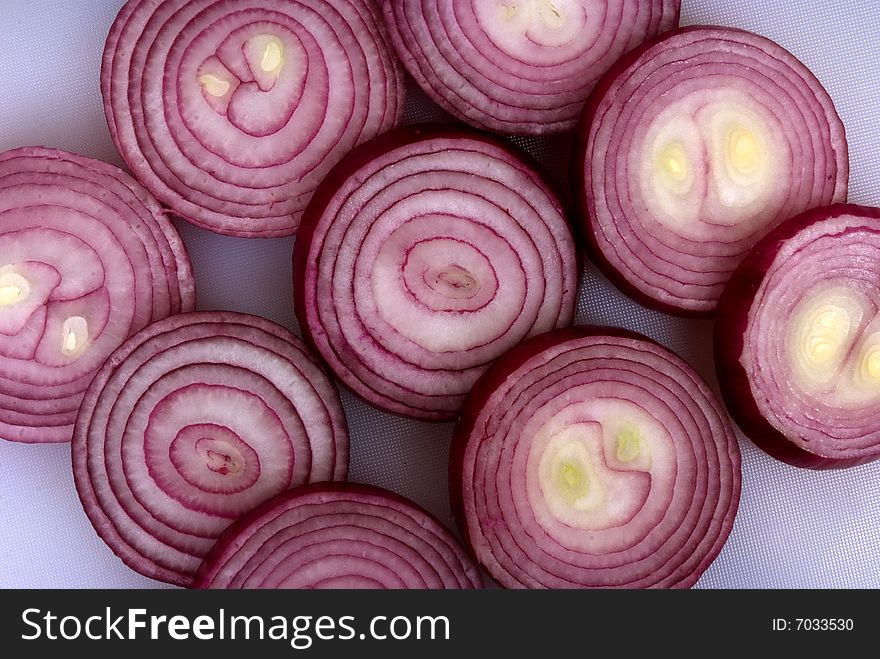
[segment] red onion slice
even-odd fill
[[[348,464],[348,437],[344,415],[334,386],[315,359],[292,333],[262,318],[227,312],[203,312],[180,315],[151,325],[120,347],[96,376],[86,393],[76,426],[72,449],[75,481],[83,506],[99,535],[128,566],[147,576],[178,585],[188,585],[201,561],[221,532],[235,519],[258,504],[293,486],[318,481],[345,480]]]
[[[121,170],[105,163],[54,149],[30,147],[0,153],[0,439],[25,442],[69,442],[78,407],[90,379],[112,351],[148,323],[194,307],[194,284],[189,259],[181,239],[154,199],[142,187]]]
[[[809,211],[786,222],[760,242],[734,273],[721,299],[715,337],[716,364],[724,398],[736,422],[757,445],[778,459],[797,466],[821,469],[850,467],[880,458],[880,243],[880,209],[846,205],[837,205]]]
[[[598,85],[584,112],[573,175],[587,239],[598,262],[622,290],[651,306],[682,315],[713,314],[723,288],[737,264],[761,237],[788,217],[814,206],[846,200],[848,173],[847,145],[843,126],[826,91],[808,69],[783,48],[761,36],[728,28],[696,27],[676,31],[625,56]]]
[[[624,52],[678,24],[680,0],[450,0],[383,0],[384,12],[394,46],[410,74],[432,99],[458,118],[478,127],[514,134],[546,134],[572,129],[594,84]]]
[[[511,351],[488,371],[469,395],[455,432],[450,463],[451,495],[459,527],[480,563],[504,586],[520,588],[625,587],[690,587],[715,558],[731,531],[739,499],[741,474],[739,446],[723,408],[694,370],[681,359],[647,339],[621,331],[572,327],[532,339]]]
[[[519,151],[492,136],[434,126],[399,129],[364,145],[345,158],[322,184],[305,214],[294,255],[295,306],[301,327],[339,379],[369,402],[382,409],[419,418],[437,420],[454,418],[469,387],[492,361],[526,337],[571,323],[576,294],[578,271],[574,244],[559,201]]]
[[[241,0],[233,3],[210,0],[130,0],[120,12],[106,40],[101,81],[106,113],[114,141],[134,175],[175,213],[199,226],[225,234],[250,237],[271,237],[295,233],[304,207],[316,186],[333,165],[354,146],[394,126],[401,117],[404,91],[401,69],[391,53],[376,0]]]
[[[250,589],[254,588],[437,589],[479,589],[482,584],[479,570],[454,537],[442,524],[412,502],[392,493],[372,486],[336,483],[307,486],[283,493],[246,514],[225,531],[199,569],[194,585],[200,588]]]

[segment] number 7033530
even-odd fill
[[[854,620],[851,618],[795,618],[791,619],[781,618],[774,618],[772,621],[772,630],[775,631],[851,631],[854,629]]]

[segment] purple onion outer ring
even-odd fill
[[[405,91],[401,67],[392,54],[377,0],[129,0],[121,9],[106,39],[101,76],[104,107],[112,138],[133,174],[173,213],[207,230],[240,237],[275,237],[294,234],[309,196],[326,172],[353,146],[397,125],[402,115]],[[261,73],[258,68],[272,63],[248,48],[268,36],[274,38],[282,58],[273,73]],[[202,79],[209,74],[218,85],[213,97]]]
[[[758,243],[733,274],[720,300],[714,334],[714,354],[722,396],[734,420],[746,436],[769,455],[794,466],[819,470],[848,468],[868,463],[880,458],[880,440],[875,429],[873,443],[852,450],[831,434],[836,428],[819,418],[818,422],[825,430],[817,430],[811,440],[804,438],[797,429],[778,418],[773,418],[760,409],[756,397],[758,391],[742,361],[749,323],[757,295],[780,253],[790,241],[796,240],[803,234],[812,233],[821,237],[836,237],[823,226],[843,216],[853,216],[852,228],[863,228],[874,234],[880,233],[880,209],[848,204],[836,204],[807,211],[781,224]],[[785,319],[775,312],[777,322],[781,325]]]
[[[677,316],[701,318],[714,316],[717,300],[726,280],[714,282],[715,299],[693,300],[661,290],[658,284],[652,287],[623,271],[621,258],[613,254],[609,245],[614,241],[604,237],[600,240],[601,231],[597,221],[596,201],[589,174],[589,163],[593,160],[591,135],[601,109],[607,105],[606,98],[623,75],[637,66],[640,60],[653,51],[660,53],[678,39],[689,39],[692,33],[718,34],[734,40],[739,39],[762,43],[775,50],[815,93],[825,107],[823,120],[828,123],[830,135],[823,137],[833,153],[834,169],[823,176],[825,187],[831,186],[830,190],[819,190],[810,202],[781,211],[762,232],[758,232],[738,257],[743,258],[749,247],[772,228],[792,215],[814,206],[845,201],[848,187],[849,165],[845,128],[824,88],[811,72],[790,53],[770,40],[750,32],[734,28],[694,25],[673,30],[643,44],[624,55],[596,85],[587,101],[575,132],[574,154],[571,163],[571,180],[578,213],[577,232],[591,259],[617,288],[644,306]],[[644,245],[626,246],[626,241],[618,235],[615,240],[636,255],[650,250]],[[671,250],[668,237],[655,244]],[[725,266],[726,278],[734,270]]]
[[[515,55],[494,42],[474,13],[476,0],[383,0],[383,7],[393,45],[408,71],[424,91],[439,105],[458,118],[476,127],[504,133],[523,134],[547,134],[573,129],[585,101],[595,83],[624,52],[657,35],[678,25],[681,0],[606,0],[601,10],[591,1],[589,10],[603,16],[603,24],[595,41],[580,44],[583,50],[572,51],[571,40],[562,46],[545,46],[523,35],[523,41],[535,49],[534,55],[558,54],[556,62],[527,61],[523,54]],[[609,15],[622,22],[613,27],[608,24]],[[462,17],[467,19],[466,29],[460,21]],[[598,54],[591,52],[598,48],[606,48]]]
[[[89,381],[108,355],[126,339],[151,322],[195,307],[195,285],[186,246],[156,200],[130,176],[113,165],[55,149],[27,147],[0,153],[0,274],[19,276],[21,267],[36,271],[18,321],[1,308],[0,322],[16,324],[0,330],[0,438],[28,443],[69,442],[80,401]],[[86,320],[88,325],[78,340],[83,347],[64,357],[62,335],[66,316]],[[54,283],[39,280],[45,277],[54,278]]]
[[[127,565],[145,576],[188,587],[202,559],[228,524],[259,503],[291,487],[315,481],[345,480],[348,468],[348,430],[337,391],[317,360],[290,331],[259,317],[230,312],[195,312],[178,315],[151,325],[119,347],[89,385],[77,420],[72,447],[74,480],[85,511],[98,534]]]
[[[194,584],[195,588],[260,588],[285,587],[284,580],[275,575],[285,569],[282,577],[293,580],[297,588],[364,588],[473,589],[483,586],[479,569],[450,532],[438,520],[409,500],[379,487],[350,483],[317,483],[285,492],[265,502],[233,523],[221,536],[198,570]],[[345,570],[362,569],[366,563],[371,574],[351,574]],[[319,572],[320,578],[301,575],[306,569]],[[293,516],[295,520],[285,520],[285,516]]]
[[[455,428],[450,457],[450,496],[454,515],[466,544],[487,572],[506,588],[622,587],[627,588],[690,588],[720,552],[732,528],[739,503],[741,488],[741,462],[739,445],[723,407],[693,368],[651,339],[623,329],[581,326],[558,330],[533,338],[517,346],[489,369],[471,390]],[[675,544],[674,540],[653,537],[655,528],[647,530],[641,541],[656,547],[628,547],[616,554],[580,554],[584,560],[613,560],[617,555],[621,561],[602,572],[602,567],[593,569],[602,578],[594,581],[590,568],[581,572],[577,581],[552,575],[527,556],[497,556],[486,538],[504,535],[508,541],[503,551],[510,551],[510,520],[499,509],[491,511],[491,524],[475,511],[474,454],[484,444],[496,441],[490,431],[517,401],[510,398],[511,389],[524,396],[522,384],[536,368],[546,365],[546,356],[566,346],[578,351],[604,344],[613,349],[643,355],[635,364],[637,368],[650,368],[651,360],[669,369],[664,386],[673,386],[696,406],[697,416],[687,419],[692,430],[705,432],[704,442],[692,443],[679,457],[698,461],[707,472],[696,482],[682,483],[692,498],[701,489],[704,500],[691,499],[688,505],[701,506],[697,544],[671,566],[665,542]],[[557,560],[519,526],[516,531],[529,539],[516,552],[537,555],[546,560]],[[481,466],[487,474],[498,468],[507,470],[515,456],[508,447],[503,465],[493,460]],[[639,570],[638,563],[629,563],[626,557],[639,552],[641,561],[660,560],[659,565]],[[541,576],[523,578],[532,569],[541,570]],[[593,365],[577,370],[581,375],[601,366]],[[637,382],[645,376],[629,373],[630,382]],[[607,360],[626,363],[622,353]],[[647,400],[655,393],[644,389],[643,395]],[[686,441],[681,434],[672,436],[673,441]],[[669,530],[673,536],[679,529],[674,525]],[[680,554],[684,551],[680,545],[673,548]],[[713,482],[716,491],[707,493]],[[615,371],[614,365],[603,370]],[[542,393],[531,392],[537,398]]]
[[[522,338],[570,324],[574,312],[580,257],[553,185],[525,153],[496,136],[473,130],[431,124],[398,128],[354,149],[322,182],[307,209],[295,244],[293,260],[295,310],[305,339],[323,357],[337,377],[349,388],[379,409],[426,420],[439,421],[455,418],[469,386],[500,352],[488,354],[485,348],[498,340],[494,336],[481,346],[481,361],[452,369],[443,361],[464,353],[451,350],[440,352],[424,351],[418,358],[434,361],[424,366],[386,350],[369,329],[374,326],[358,318],[365,330],[357,346],[350,341],[330,340],[322,318],[340,302],[318,294],[318,284],[332,285],[320,271],[333,265],[335,276],[340,244],[325,240],[328,229],[348,232],[354,223],[346,216],[347,225],[328,215],[330,207],[339,208],[347,185],[361,193],[367,171],[399,153],[407,158],[421,149],[429,153],[474,152],[486,166],[505,169],[505,176],[516,176],[521,189],[504,188],[504,194],[514,195],[528,217],[511,222],[508,208],[503,230],[528,241],[533,252],[542,236],[548,244],[536,253],[547,282],[540,282],[548,292],[541,298],[532,323]],[[368,342],[374,342],[398,365],[413,370],[412,382],[442,377],[448,393],[407,390],[408,383],[397,383],[387,373],[372,370],[360,353]],[[460,159],[444,163],[444,171],[418,170],[413,177],[423,177],[426,189],[438,185],[439,175],[457,175],[467,169]],[[480,174],[485,206],[493,203],[491,188],[500,186],[494,178]],[[382,165],[395,180],[367,201],[368,205],[399,181],[396,171],[404,160]],[[490,219],[464,217],[465,221],[483,230],[489,225]],[[447,202],[458,198],[446,189],[433,193]],[[364,281],[363,277],[340,278],[339,287],[354,279],[351,290]],[[482,256],[491,263],[497,255],[483,249]],[[473,197],[477,194],[469,188],[458,196]],[[357,213],[357,220],[364,224],[364,213]],[[377,232],[378,221],[366,229]],[[345,309],[354,305],[346,298]],[[525,322],[519,316],[510,322]]]

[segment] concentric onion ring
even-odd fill
[[[393,44],[409,72],[430,97],[453,115],[478,127],[514,134],[548,134],[573,128],[586,99],[596,82],[624,52],[678,24],[680,0],[418,0],[383,0],[383,7]]]
[[[449,419],[456,415],[466,392],[490,363],[526,337],[571,323],[578,278],[576,250],[558,200],[517,150],[488,135],[433,126],[399,129],[364,145],[345,158],[320,187],[304,217],[294,256],[295,302],[301,328],[340,379],[355,392],[382,409],[424,419]]]
[[[27,442],[69,442],[76,414],[88,382],[110,353],[149,322],[194,308],[194,285],[189,259],[179,236],[154,199],[126,173],[106,163],[52,149],[29,147],[0,153],[0,439]]]
[[[99,535],[125,563],[143,575],[180,585],[189,585],[196,569],[221,532],[235,519],[258,504],[290,487],[312,482],[345,479],[348,465],[348,436],[343,412],[334,386],[302,343],[286,330],[262,318],[226,312],[203,312],[179,315],[152,325],[121,346],[97,375],[86,393],[76,426],[72,449],[75,481],[83,506]]]
[[[200,568],[194,586],[202,588],[229,588],[454,589],[480,588],[482,584],[479,570],[447,528],[414,503],[395,494],[372,486],[349,484],[319,484],[300,488],[281,494],[242,517],[225,532]]]
[[[736,422],[755,443],[774,457],[797,466],[823,469],[854,466],[880,458],[880,245],[880,209],[846,205],[837,205],[809,211],[788,221],[762,240],[735,272],[721,299],[715,337],[716,364],[724,398]]]
[[[725,412],[706,385],[687,363],[649,340],[624,332],[574,327],[538,337],[517,347],[494,365],[472,390],[455,431],[450,466],[452,500],[460,529],[480,563],[505,587],[690,587],[719,553],[730,532],[738,505],[741,478],[739,448]]]
[[[847,145],[843,126],[826,91],[808,69],[786,50],[766,38],[736,29],[697,27],[681,29],[624,57],[597,87],[585,109],[574,173],[586,234],[598,262],[622,289],[650,306],[685,315],[710,315],[732,271],[761,236],[787,218],[814,206],[846,200],[848,173]]]
[[[319,181],[348,149],[396,125],[401,115],[404,91],[401,69],[391,53],[376,0],[245,0],[221,3],[214,0],[130,0],[120,12],[106,40],[101,81],[106,113],[113,138],[133,174],[176,214],[206,229],[237,236],[268,237],[296,233],[302,211]]]

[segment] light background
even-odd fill
[[[773,461],[743,438],[743,496],[735,527],[722,553],[699,582],[700,587],[880,587],[880,463],[837,473],[806,472]],[[59,147],[120,164],[106,128],[99,93],[99,64],[104,38],[122,0],[0,0],[0,150],[30,144]],[[847,126],[852,166],[850,201],[880,206],[880,14],[874,0],[841,0],[827,3],[810,0],[684,0],[682,24],[723,24],[749,29],[775,39],[802,59],[828,88]],[[0,587],[152,587],[161,585],[127,569],[96,536],[81,509],[73,486],[68,445],[26,446],[0,441]],[[451,524],[447,494],[446,463],[451,426],[424,424],[384,415],[344,393],[344,402],[352,432],[351,479],[385,486],[411,498]],[[219,237],[181,224],[196,269],[200,309],[224,308],[258,314],[295,329],[290,287],[290,239],[252,241]],[[590,267],[584,277],[576,322],[619,325],[646,333],[683,355],[713,383],[710,347],[711,323],[679,320],[645,310],[624,298]],[[566,138],[545,141],[519,139],[555,173],[565,170],[559,151]],[[418,94],[409,102],[407,121],[441,117],[441,113]]]

